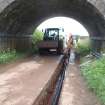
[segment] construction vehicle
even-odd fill
[[[40,54],[44,54],[42,53],[46,51],[48,52],[52,51],[56,51],[58,55],[59,54],[63,53],[64,46],[63,42],[64,44],[64,38],[62,33],[64,33],[64,29],[62,28],[46,28],[44,32],[43,40],[40,42],[39,42],[38,46],[39,52]]]

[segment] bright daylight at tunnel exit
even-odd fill
[[[0,105],[105,105],[105,50],[105,0],[47,0],[42,1],[34,0],[0,0]]]

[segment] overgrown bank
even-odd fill
[[[3,64],[8,63],[12,61],[14,61],[18,59],[23,58],[28,55],[31,54],[36,54],[38,51],[37,45],[39,41],[41,41],[43,38],[43,33],[41,31],[37,30],[35,30],[34,34],[33,32],[32,41],[32,46],[33,44],[32,49],[28,49],[24,51],[19,52],[21,51],[17,51],[14,49],[10,50],[10,48],[9,48],[6,50],[0,51],[0,64]]]
[[[91,46],[89,37],[84,38],[86,39],[79,39],[78,41],[75,49],[76,53],[76,58],[77,60],[79,55],[80,60],[79,58],[80,62],[81,63],[88,61],[89,59],[88,60],[86,56],[90,54],[91,50]]]
[[[8,50],[1,51],[0,54],[0,64],[3,64],[11,62],[24,57],[26,56],[27,52],[17,52],[15,49],[13,50],[8,49]]]
[[[34,33],[33,32],[32,42],[33,46],[32,47],[33,52],[38,53],[38,47],[37,46],[40,41],[44,39],[43,38],[44,33],[37,29],[36,29]]]
[[[81,69],[82,73],[85,78],[90,89],[96,93],[96,94],[99,98],[102,103],[102,105],[105,105],[105,58],[101,58],[101,59],[96,60],[81,67]]]
[[[88,38],[86,39],[81,39],[78,41],[76,49],[77,53],[79,53],[81,57],[85,56],[90,53],[91,48],[90,43],[90,39]]]

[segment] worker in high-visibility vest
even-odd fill
[[[69,38],[67,42],[67,46],[68,54],[70,54],[70,51],[73,47],[73,38],[71,32],[69,35]]]
[[[73,38],[71,34],[69,34],[69,38],[67,42],[66,43],[67,47],[66,47],[65,51],[66,53],[68,49],[69,51],[73,46]]]
[[[69,34],[69,39],[67,43],[67,48],[70,50],[73,46],[73,38],[71,34]]]
[[[69,38],[67,42],[65,43],[67,43],[67,47],[64,51],[64,54],[68,56],[70,56],[70,51],[72,47],[73,49],[73,38],[71,34],[69,34]]]

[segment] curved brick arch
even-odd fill
[[[46,18],[54,15],[54,16],[58,15],[59,16],[65,16],[72,17],[78,20],[84,24],[88,25],[82,21],[85,21],[81,18],[85,17],[89,19],[90,17],[92,21],[93,20],[96,20],[96,22],[101,20],[102,16],[100,19],[96,18],[99,17],[98,15],[100,15],[104,16],[105,8],[103,8],[104,4],[105,4],[104,0],[99,1],[99,0],[65,0],[66,1],[60,0],[46,0],[42,1],[34,0],[0,0],[0,9],[1,13],[0,20],[1,20],[0,22],[1,32],[4,31],[2,32],[6,31],[10,33],[16,33],[22,30],[25,30],[29,28],[30,24],[34,26],[35,29],[35,27],[31,22],[31,20],[33,24],[35,21],[35,25],[37,25],[37,21],[41,21],[45,19],[43,18]],[[100,14],[98,13],[100,10]],[[92,4],[89,4],[90,3]],[[95,6],[92,6],[93,5]],[[30,15],[32,16],[29,16]]]
[[[105,5],[105,0],[76,0],[82,2],[82,3],[87,2],[91,3],[91,4],[97,8],[104,16],[105,14],[105,7],[104,9]],[[16,1],[20,1],[18,0],[0,0],[0,13],[8,6],[12,3]],[[41,1],[40,0],[40,2],[41,2]]]
[[[9,34],[16,35],[16,34],[21,36],[23,34],[30,34],[33,32],[37,25],[41,24],[40,23],[48,18],[57,16],[61,16],[70,17],[75,19],[84,25],[90,34],[90,36],[94,36],[96,37],[98,36],[102,38],[105,36],[105,29],[104,31],[105,26],[105,22],[104,18],[105,10],[104,5],[105,7],[105,1],[103,0],[41,0],[39,3],[39,0],[0,0],[0,13],[1,11],[0,18],[0,32],[5,34]]]

